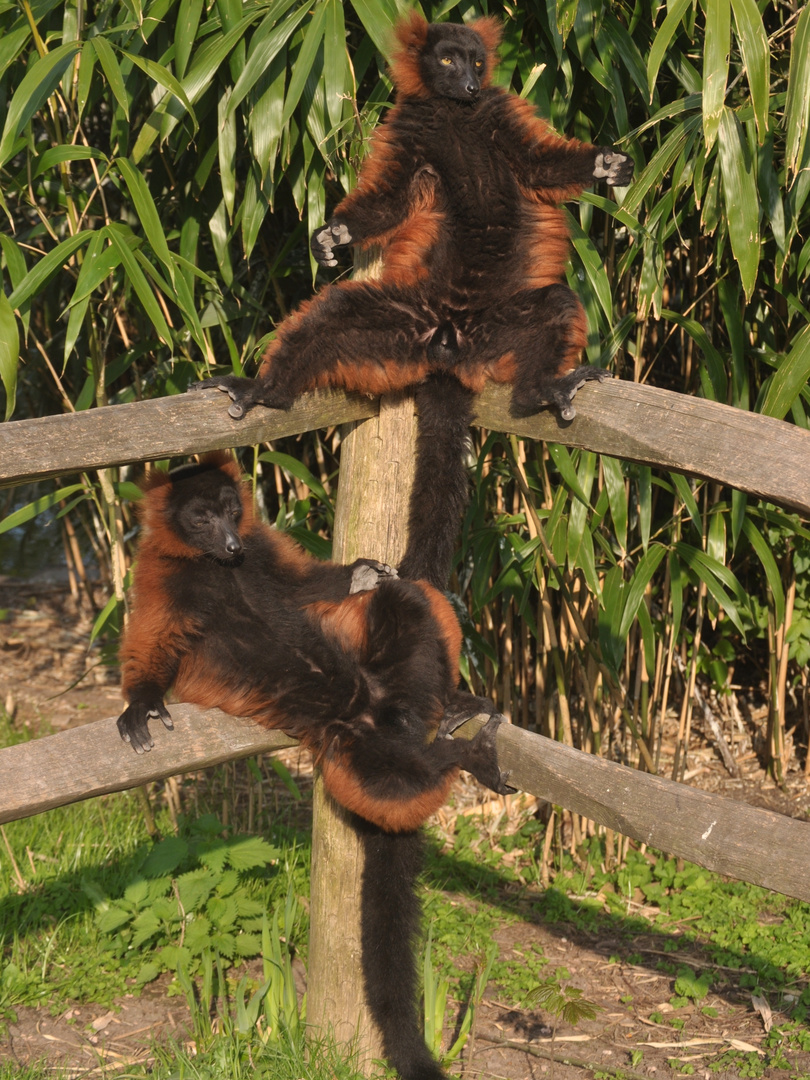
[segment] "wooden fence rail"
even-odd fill
[[[577,812],[618,832],[721,873],[810,901],[810,824],[654,776],[576,750],[515,726],[502,724],[498,738],[499,757],[514,787]],[[149,754],[137,755],[119,739],[114,717],[0,751],[0,824],[66,804],[229,761],[296,745],[283,733],[265,730],[253,721],[186,704],[171,705],[175,729],[168,733],[158,720],[151,723],[155,746]],[[456,732],[459,737],[471,737],[484,720],[476,717]]]
[[[549,411],[519,420],[509,416],[509,389],[490,385],[477,401],[476,421],[483,426],[536,439],[566,444],[714,480],[810,515],[810,433],[781,421],[661,389],[615,380],[599,385],[587,384],[576,397],[578,416],[566,425]],[[79,471],[261,442],[312,429],[376,416],[379,407],[376,399],[327,391],[303,396],[288,413],[258,408],[240,422],[229,418],[222,393],[215,391],[115,406],[74,414],[13,422],[0,427],[0,486]]]

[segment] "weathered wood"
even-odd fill
[[[307,1016],[310,1022],[323,1029],[330,1028],[338,1041],[355,1044],[361,1070],[374,1058],[382,1057],[381,1040],[367,1008],[361,975],[360,894],[364,850],[344,811],[327,794],[317,776],[314,797]],[[353,425],[343,438],[332,557],[343,564],[363,555],[396,565],[400,560],[405,548],[408,498],[413,476],[415,435],[414,406],[411,398],[382,398],[379,416]]]
[[[509,784],[672,855],[681,856],[705,868],[805,900],[810,900],[810,824],[630,768],[572,748],[506,723],[499,729],[498,750],[501,767],[510,771]],[[457,736],[471,738],[484,721],[477,717],[457,730]]]
[[[190,704],[170,704],[174,730],[166,731],[159,719],[149,722],[156,746],[149,754],[137,755],[120,738],[114,717],[0,750],[0,823],[34,815],[49,809],[100,795],[134,787],[180,773],[195,771],[240,758],[298,745],[282,732],[263,729],[252,720],[235,718],[216,709],[204,710]]]
[[[810,433],[787,423],[712,402],[651,387],[615,380],[602,384],[587,384],[576,397],[578,416],[567,425],[549,410],[521,420],[509,416],[509,388],[488,385],[476,405],[477,422],[492,429],[575,446],[712,479],[810,515]],[[213,390],[67,415],[0,424],[0,486],[53,475],[253,443],[316,428],[377,415],[378,402],[361,396],[324,391],[302,397],[289,412],[256,408],[241,422],[228,417],[223,394]]]
[[[503,724],[498,735],[499,756],[513,786],[581,814],[624,835],[728,876],[810,901],[810,824],[597,758],[512,725]],[[165,732],[159,723],[152,725],[156,746],[148,755],[137,756],[119,739],[114,718],[0,750],[0,824],[62,805],[235,759],[295,744],[280,733],[266,731],[251,721],[234,718],[216,710],[201,710],[189,705],[172,705],[175,732]],[[484,720],[474,718],[458,730],[459,737],[471,737]],[[348,904],[333,914],[343,920]]]
[[[142,402],[119,405],[76,413],[17,421],[0,425],[0,487],[73,472],[254,444],[310,430],[375,416],[379,408],[378,400],[364,395],[325,391],[302,395],[289,411],[256,408],[239,422],[228,417],[226,396],[214,389]]]
[[[714,480],[781,504],[806,515],[810,509],[810,433],[791,424],[710,401],[642,385],[615,380],[600,384],[587,383],[576,396],[577,416],[568,424],[548,410],[520,420],[509,416],[509,397],[504,388],[489,386],[477,401],[476,422],[497,431],[505,431],[539,440],[561,443]]]

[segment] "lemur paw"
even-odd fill
[[[149,731],[148,722],[149,718],[159,717],[168,730],[173,730],[173,722],[170,714],[162,700],[156,700],[151,702],[133,701],[119,717],[117,721],[117,727],[122,740],[129,743],[137,754],[142,754],[151,750],[154,745],[154,741]]]
[[[508,722],[499,714],[494,714],[487,722],[470,743],[470,758],[462,765],[482,783],[498,794],[513,794],[517,789],[508,784],[511,773],[501,769],[498,763],[497,744],[497,732],[502,723]]]
[[[604,179],[606,183],[612,186],[627,186],[632,180],[634,169],[634,163],[630,157],[610,148],[601,148],[597,154],[594,163],[593,178],[598,179]]]
[[[346,225],[341,222],[333,222],[325,226],[313,234],[311,241],[311,250],[316,261],[320,266],[331,267],[337,266],[338,261],[334,253],[334,248],[349,245],[352,241],[352,237]]]
[[[397,570],[389,565],[373,560],[364,560],[358,560],[353,568],[349,594],[377,589],[381,581],[398,577]]]
[[[240,420],[245,414],[257,405],[280,409],[288,409],[295,398],[268,389],[267,384],[260,379],[254,379],[229,375],[212,377],[190,385],[188,392],[215,388],[229,395],[230,401],[228,412],[233,419]]]

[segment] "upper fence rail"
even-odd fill
[[[577,417],[567,424],[548,410],[520,420],[509,415],[509,388],[490,385],[476,401],[476,423],[491,429],[581,448],[717,481],[810,516],[810,433],[787,423],[706,400],[615,379],[603,384],[587,384],[576,397]],[[326,391],[305,395],[287,412],[257,408],[241,421],[234,421],[227,414],[226,399],[219,391],[213,391],[95,409],[80,413],[11,422],[0,426],[0,487],[81,471],[256,443],[377,415],[379,401],[360,395]]]

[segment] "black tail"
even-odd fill
[[[415,951],[421,920],[421,907],[415,892],[415,882],[422,865],[423,840],[420,832],[390,834],[361,819],[355,818],[355,824],[363,840],[365,852],[365,865],[362,882],[361,920],[362,964],[367,1002],[373,1018],[382,1035],[385,1056],[404,1080],[446,1080],[445,1074],[426,1048],[417,1009],[418,984]]]
[[[426,580],[442,591],[447,586],[459,524],[468,500],[469,483],[464,461],[473,413],[473,393],[462,385],[452,375],[434,374],[416,388],[415,397],[418,409],[418,429],[415,476],[410,503],[407,549],[399,567],[399,576],[411,580]]]

